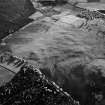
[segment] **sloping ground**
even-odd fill
[[[10,66],[12,63],[16,68],[20,67],[19,72],[6,84],[0,87],[0,104],[3,105],[9,105],[13,104],[20,105],[26,104],[25,105],[44,105],[79,105],[79,103],[72,99],[72,98],[69,94],[65,92],[60,88],[55,83],[51,81],[36,68],[28,63],[24,60],[12,55],[8,53],[4,53],[0,55],[0,66],[6,64],[4,65],[8,65],[4,67]]]
[[[53,15],[47,13],[46,17],[42,13],[37,12],[37,15],[39,13],[39,17],[35,16],[36,14],[34,14],[33,18],[38,21],[35,21],[14,34],[8,37],[4,40],[5,46],[1,45],[1,52],[6,50],[11,52],[14,55],[16,55],[22,58],[26,59],[31,63],[37,66],[39,66],[40,70],[49,78],[54,81],[61,87],[66,91],[70,93],[73,97],[75,99],[80,101],[81,105],[100,105],[104,104],[105,98],[105,92],[104,88],[105,80],[105,65],[104,67],[105,61],[105,41],[104,37],[105,33],[105,21],[100,19],[96,19],[89,21],[87,21],[84,19],[79,18],[73,15],[73,11],[72,11],[68,9],[63,9],[63,13],[61,8],[53,8],[57,11],[61,11],[56,13],[55,14],[55,11]]]

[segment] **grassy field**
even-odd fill
[[[3,85],[8,82],[13,78],[14,74],[6,69],[0,66],[0,86]]]

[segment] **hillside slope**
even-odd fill
[[[97,19],[86,21],[86,19],[75,16],[75,12],[69,9],[69,7],[65,8],[62,8],[58,7],[56,8],[51,9],[47,8],[44,8],[43,12],[39,12],[35,13],[32,17],[35,21],[32,23],[28,25],[19,31],[8,37],[2,42],[6,44],[0,46],[1,50],[1,52],[5,51],[9,51],[14,55],[18,56],[27,60],[32,64],[38,66],[41,71],[50,79],[54,81],[61,87],[66,91],[72,94],[73,98],[80,101],[81,105],[102,105],[105,100],[105,92],[104,88],[105,80],[105,39],[104,40],[105,32],[105,21],[101,19]]]

